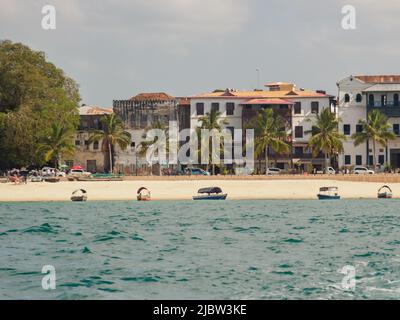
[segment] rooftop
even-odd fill
[[[141,101],[149,100],[162,101],[174,100],[174,97],[173,97],[168,94],[163,92],[158,92],[160,93],[141,93],[131,98],[130,100]]]
[[[242,91],[228,90],[230,91],[219,92],[215,92],[205,93],[193,96],[192,98],[196,99],[203,98],[232,98],[253,99],[257,98],[262,99],[278,98],[282,99],[293,98],[318,98],[329,97],[329,95],[309,90],[287,90],[267,91],[263,90],[257,91]]]
[[[365,83],[377,84],[378,83],[400,83],[400,75],[363,75],[359,76],[355,76],[353,77]]]

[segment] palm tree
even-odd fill
[[[352,135],[352,139],[354,139],[354,145],[357,146],[372,139],[373,147],[373,162],[372,164],[375,168],[376,162],[376,143],[386,147],[388,140],[394,140],[397,136],[391,131],[391,127],[386,116],[378,110],[376,109],[368,113],[368,117],[367,120],[359,120],[358,124],[362,126],[362,131],[356,133]]]
[[[222,129],[222,125],[226,125],[228,124],[227,120],[221,118],[221,113],[216,110],[212,110],[204,116],[199,119],[200,125],[197,129],[197,136],[200,137],[201,135],[201,130],[210,130],[208,131],[214,130],[218,131],[221,135],[220,134],[219,138],[223,137],[221,133]],[[212,141],[210,138],[209,145],[210,146],[209,150],[211,150],[209,162],[211,162],[212,166],[212,174],[215,175],[215,164],[212,160],[214,155],[221,152],[223,148],[221,144],[219,150],[215,150],[212,147]],[[209,163],[207,163],[207,172],[209,169]]]
[[[169,140],[168,131],[165,125],[160,122],[156,122],[153,126],[146,131],[146,133],[150,130],[156,129],[160,130],[164,132],[167,140],[163,141],[159,140],[159,137],[155,137],[153,140],[147,141],[142,141],[139,146],[138,154],[143,157],[144,156],[148,155],[150,159],[154,159],[153,158],[157,149],[164,148],[168,153],[169,147]],[[161,161],[159,164],[159,174],[161,177],[162,173],[161,166]],[[153,162],[151,161],[150,165],[151,169],[151,173],[150,173],[152,176],[152,170]]]
[[[255,156],[258,157],[264,153],[265,157],[266,167],[266,175],[268,172],[268,154],[270,149],[279,154],[284,154],[289,152],[289,145],[284,141],[287,137],[287,133],[285,127],[285,122],[281,115],[274,115],[272,108],[267,108],[259,112],[256,116],[250,123],[247,128],[253,128],[255,133]]]
[[[38,148],[38,152],[44,154],[44,160],[47,162],[53,159],[56,170],[63,154],[74,154],[75,146],[73,142],[74,135],[74,131],[72,128],[66,127],[58,123],[52,124],[51,130],[48,136],[44,137],[40,143]]]
[[[343,152],[343,143],[346,139],[345,135],[339,133],[338,128],[340,120],[336,118],[335,114],[331,112],[330,108],[325,108],[318,114],[316,114],[316,120],[312,127],[310,131],[305,132],[313,134],[308,143],[313,152],[313,156],[316,157],[319,152],[323,152],[325,157],[325,167],[327,168],[329,165],[329,160],[333,154]]]
[[[94,130],[91,134],[89,138],[89,143],[90,143],[102,140],[102,148],[103,152],[108,151],[110,167],[110,172],[113,172],[113,150],[117,144],[123,151],[130,145],[131,141],[131,134],[124,130],[124,126],[120,118],[119,118],[114,114],[108,114],[103,116],[100,120],[102,126],[102,130]]]

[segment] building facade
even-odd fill
[[[373,110],[378,110],[387,116],[394,132],[398,138],[393,141],[389,141],[387,146],[377,145],[376,148],[375,162],[381,166],[390,165],[392,169],[400,168],[400,103],[399,99],[400,91],[400,75],[380,75],[376,76],[350,76],[337,82],[338,90],[338,115],[341,121],[340,126],[340,132],[347,136],[347,140],[344,144],[344,151],[339,157],[339,167],[352,169],[355,165],[366,166],[372,166],[374,154],[373,156],[372,140],[355,147],[351,135],[362,130],[362,126],[358,125],[359,120],[367,120],[368,113]]]
[[[91,143],[89,143],[89,139],[90,135],[93,130],[101,130],[102,126],[100,120],[102,116],[113,113],[112,108],[102,108],[94,106],[83,106],[79,108],[80,119],[80,123],[75,136],[75,146],[76,148],[74,156],[66,159],[66,163],[69,167],[76,166],[80,166],[89,172],[96,173],[105,172],[109,166],[109,161],[102,148],[102,141]]]
[[[179,130],[189,126],[189,119],[190,99],[186,98],[175,98],[166,93],[141,93],[127,100],[114,100],[113,105],[114,113],[122,119],[126,130],[132,135],[132,141],[130,146],[125,150],[116,147],[116,155],[115,160],[116,166],[116,170],[122,173],[137,175],[157,174],[160,172],[159,163],[150,167],[145,156],[141,155],[139,151],[141,142],[146,139],[144,137],[146,130],[153,128],[157,123],[167,129],[171,120],[177,122]],[[161,165],[166,166],[166,164]]]
[[[308,141],[311,136],[309,132],[316,114],[325,108],[330,108],[334,98],[323,91],[317,91],[298,89],[291,83],[276,82],[267,84],[268,90],[240,91],[231,89],[219,90],[209,93],[202,94],[192,97],[190,110],[191,128],[197,128],[200,124],[199,120],[213,109],[221,112],[221,119],[228,124],[222,126],[228,129],[246,129],[247,125],[258,111],[267,108],[272,108],[274,112],[281,115],[286,121],[287,126],[288,140],[291,150],[288,155],[277,155],[271,150],[269,156],[269,166],[273,165],[285,170],[291,170],[294,166],[302,170],[311,172],[314,168],[319,169],[324,165],[324,158],[322,154],[314,158],[311,151],[308,147]],[[260,158],[261,166],[258,171],[265,171],[264,155]]]

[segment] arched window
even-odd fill
[[[370,106],[374,106],[375,105],[374,100],[374,96],[375,95],[371,94],[369,96],[369,104]]]
[[[350,102],[350,95],[349,94],[345,94],[345,101],[346,103]]]
[[[394,94],[394,106],[399,106],[400,102],[399,104],[399,94],[395,93],[397,94]]]
[[[356,102],[360,103],[361,101],[362,103],[362,95],[361,94],[357,94],[356,98]]]

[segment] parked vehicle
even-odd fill
[[[353,173],[356,174],[375,174],[375,172],[374,171],[369,169],[365,167],[358,166],[354,168]]]
[[[267,175],[277,175],[281,174],[281,169],[277,168],[267,168]]]
[[[192,175],[203,175],[210,176],[210,173],[202,169],[198,168],[185,168],[185,174]]]

